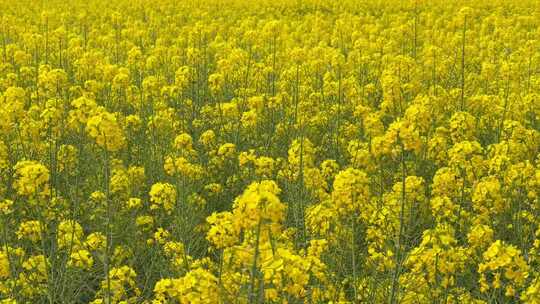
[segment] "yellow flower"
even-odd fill
[[[88,235],[84,244],[88,249],[94,251],[103,250],[105,247],[106,242],[106,238],[102,233],[98,232],[95,232]]]
[[[192,138],[188,133],[183,133],[175,137],[173,145],[174,145],[174,148],[180,151],[182,150],[186,150],[190,151],[193,149],[192,144],[193,144],[192,139]]]
[[[522,256],[520,251],[515,247],[511,245],[507,245],[501,241],[497,240],[491,244],[483,254],[483,262],[479,264],[478,271],[481,275],[482,281],[485,281],[486,274],[492,274],[494,279],[491,285],[487,285],[486,291],[491,288],[498,289],[504,286],[506,289],[506,293],[512,296],[514,288],[519,288],[523,286],[529,274],[529,266]],[[502,274],[504,274],[504,283],[503,280]]]
[[[167,212],[170,212],[176,204],[176,198],[177,194],[174,186],[168,183],[157,183],[152,186],[149,195],[150,195],[151,207],[152,210],[156,210],[162,208]]]
[[[361,211],[363,205],[369,201],[370,194],[369,185],[369,180],[366,173],[357,169],[349,168],[340,172],[336,176],[333,184],[332,199],[335,205],[337,212],[342,215],[353,215]]]
[[[42,227],[40,222],[36,220],[29,220],[31,221],[26,221],[21,223],[16,233],[18,239],[27,239],[33,242],[37,242],[41,239]]]
[[[81,244],[81,240],[83,236],[83,229],[81,225],[77,222],[72,220],[65,220],[60,222],[58,226],[57,236],[57,240],[59,248],[64,249],[72,249],[68,247],[77,247]]]
[[[43,165],[35,161],[19,161],[14,167],[15,172],[14,176],[15,180],[13,186],[19,195],[24,196],[33,197],[37,195],[45,196],[49,194],[49,180],[50,174],[48,169]]]
[[[86,124],[86,130],[90,136],[94,139],[99,146],[109,151],[117,151],[124,147],[126,142],[123,130],[118,123],[115,115],[105,111],[101,111],[101,112],[89,118]]]
[[[219,292],[218,281],[216,277],[206,270],[198,268],[188,272],[185,276],[177,279],[163,279],[157,282],[154,288],[157,301],[164,301],[168,298],[176,300],[180,304],[200,303],[201,304],[211,304],[219,302]]]
[[[68,265],[72,267],[75,267],[88,270],[93,266],[94,262],[93,258],[90,253],[90,252],[84,249],[81,249],[71,253],[70,258],[68,261]]]
[[[15,203],[11,200],[7,199],[6,200],[0,201],[0,214],[5,215],[11,214],[13,211],[13,203]]]
[[[10,275],[11,271],[10,265],[10,261],[8,255],[6,251],[2,250],[1,252],[0,250],[0,279],[6,280]]]

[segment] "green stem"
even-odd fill
[[[257,270],[257,262],[259,254],[259,246],[261,230],[262,223],[262,219],[260,219],[257,228],[256,236],[255,249],[252,265],[250,277],[249,296],[249,304],[256,303],[255,285],[255,281]]]
[[[404,218],[406,198],[406,183],[405,156],[404,145],[400,140],[401,150],[401,155],[402,177],[401,181],[402,185],[401,202],[400,206],[399,223],[399,232],[396,246],[395,261],[395,265],[393,277],[392,282],[392,286],[390,298],[390,304],[394,304],[398,302],[397,300],[399,291],[399,279],[401,268],[401,255],[402,239],[404,232]]]

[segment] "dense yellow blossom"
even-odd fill
[[[480,274],[479,284],[482,292],[487,292],[490,288],[497,289],[504,288],[506,296],[512,297],[516,291],[516,288],[522,287],[525,283],[525,281],[529,275],[529,267],[518,249],[511,245],[507,245],[498,240],[489,246],[483,254],[484,261],[479,264],[478,270]],[[493,279],[488,279],[489,274]]]
[[[37,195],[48,195],[50,174],[48,169],[43,165],[35,161],[20,161],[14,166],[15,176],[14,174],[15,181],[13,186],[17,191],[18,194],[22,196],[27,196],[31,197]]]
[[[151,209],[158,209],[162,208],[166,211],[171,211],[176,203],[176,199],[177,195],[175,187],[173,185],[166,183],[157,183],[152,186],[149,195],[150,195],[150,199],[152,203]]]
[[[0,254],[0,278],[5,279],[6,279],[9,277],[10,273],[10,263],[8,255],[5,251],[1,251]]]
[[[370,197],[369,184],[369,180],[364,172],[356,169],[350,169],[350,168],[338,173],[335,178],[333,185],[332,198],[336,206],[338,213],[351,215],[352,214],[358,214],[367,203]]]
[[[117,151],[125,145],[125,137],[122,128],[119,126],[115,115],[104,111],[89,118],[86,124],[86,131],[88,132],[89,136],[96,140],[96,143],[103,148],[110,151]]]
[[[178,279],[164,279],[157,282],[154,291],[156,294],[156,298],[155,303],[172,303],[170,302],[183,304],[194,303],[208,304],[219,302],[219,292],[217,282],[217,278],[207,271],[203,269],[196,269],[189,272],[183,277]]]
[[[90,252],[84,249],[80,250],[78,250],[70,254],[70,260],[68,261],[68,265],[73,267],[77,267],[83,269],[89,269],[93,266],[94,262],[93,258],[90,253]]]
[[[29,220],[31,221],[26,221],[21,223],[16,233],[17,237],[20,239],[27,239],[33,242],[37,242],[41,239],[42,227],[41,223],[39,221],[35,220]]]

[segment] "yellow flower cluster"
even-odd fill
[[[111,269],[108,274],[109,278],[101,282],[101,288],[98,293],[98,298],[90,303],[97,304],[108,303],[110,298],[110,302],[119,303],[126,303],[133,302],[140,295],[140,291],[135,281],[136,277],[136,274],[134,270],[128,266],[119,266]],[[100,295],[104,298],[99,298]]]
[[[154,290],[156,298],[152,303],[174,303],[187,304],[191,303],[210,304],[219,302],[219,290],[216,277],[205,269],[194,269],[186,274],[184,277],[177,279],[163,279],[156,283]]]
[[[86,127],[86,131],[88,132],[89,136],[96,140],[97,145],[109,151],[117,151],[125,145],[125,139],[122,128],[118,125],[116,117],[114,114],[103,111],[102,112],[90,117],[87,122]]]
[[[511,245],[507,245],[498,240],[491,244],[483,254],[484,261],[478,265],[478,270],[481,275],[479,281],[481,290],[485,292],[491,288],[496,289],[504,288],[506,296],[515,296],[516,289],[522,287],[529,274],[529,267],[518,249]],[[492,279],[490,280],[486,277],[489,275]]]
[[[173,208],[176,203],[176,199],[177,195],[176,190],[174,186],[168,183],[157,183],[152,185],[151,189],[149,193],[150,199],[152,203],[151,208],[154,210],[162,208],[166,211],[170,212]]]
[[[14,177],[15,180],[13,186],[19,195],[30,197],[45,195],[49,195],[49,182],[50,174],[47,167],[35,161],[19,161],[14,167],[15,174]]]

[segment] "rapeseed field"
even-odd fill
[[[385,303],[422,304],[540,303],[540,2],[531,0],[425,0],[293,0],[72,0],[0,0],[0,304],[46,303],[141,304]]]

